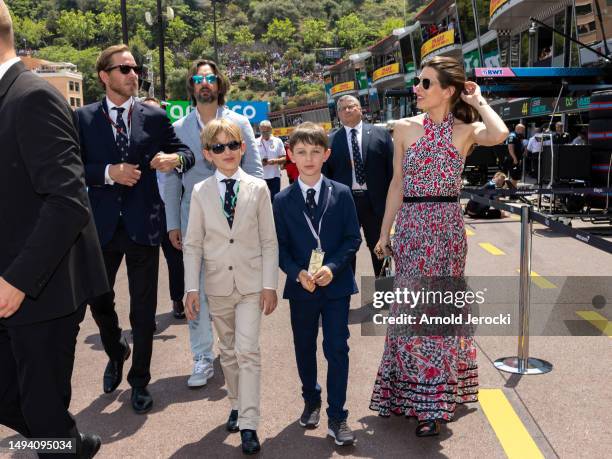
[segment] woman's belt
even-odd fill
[[[423,203],[427,202],[438,203],[442,202],[443,203],[447,203],[458,202],[458,196],[403,196],[403,203]]]

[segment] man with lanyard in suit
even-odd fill
[[[57,439],[62,455],[47,451],[46,457],[57,457],[72,452],[72,457],[93,458],[102,443],[98,436],[80,433],[68,410],[71,397],[71,381],[77,335],[84,316],[88,299],[108,291],[102,255],[85,187],[83,164],[79,156],[79,142],[73,113],[60,93],[43,79],[30,72],[16,56],[11,17],[4,1],[0,0],[0,133],[1,155],[4,167],[0,169],[0,214],[4,217],[0,232],[0,422],[28,438]]]
[[[214,175],[216,169],[213,164],[204,158],[200,135],[207,123],[215,119],[228,119],[239,127],[247,149],[242,157],[241,167],[246,173],[254,177],[263,178],[263,170],[253,130],[247,118],[225,107],[225,99],[230,87],[230,82],[219,70],[217,65],[214,61],[202,59],[194,62],[187,75],[186,86],[191,100],[195,107],[189,114],[174,123],[174,128],[178,137],[195,154],[195,166],[187,172],[180,175],[174,171],[166,174],[163,187],[168,232],[171,243],[178,249],[182,250],[182,241],[187,229],[191,198],[194,185]],[[192,373],[187,382],[188,387],[195,388],[204,386],[213,376],[213,338],[204,285],[204,268],[200,274],[200,309],[194,320],[189,320],[190,345],[194,364]]]
[[[351,188],[357,211],[360,225],[363,229],[367,245],[370,252],[375,276],[379,276],[382,269],[382,262],[373,251],[379,238],[383,219],[388,189],[393,175],[393,144],[391,136],[387,130],[362,122],[362,113],[359,100],[353,96],[347,95],[339,98],[337,102],[337,111],[342,127],[330,134],[331,155],[325,164],[323,170],[324,175]],[[353,259],[353,272],[357,264]]]
[[[132,366],[127,379],[132,388],[131,402],[135,413],[146,413],[152,408],[153,400],[146,387],[150,380],[150,367],[157,300],[159,245],[162,237],[161,222],[163,207],[157,184],[156,171],[165,172],[172,170],[186,171],[194,164],[194,154],[178,140],[170,123],[163,111],[135,101],[134,97],[137,93],[139,68],[126,45],[114,45],[101,52],[96,65],[100,81],[106,91],[105,99],[77,110],[80,128],[80,136],[88,189],[98,233],[102,247],[108,279],[112,287],[121,262],[125,254],[130,294],[130,321],[133,333],[134,351]],[[92,314],[99,328],[103,345],[109,359],[103,378],[103,389],[106,394],[114,391],[121,382],[124,361],[130,356],[130,348],[119,326],[114,300],[114,290],[91,301]]]

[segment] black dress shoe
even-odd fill
[[[103,389],[104,393],[111,393],[118,387],[121,382],[124,363],[129,357],[131,353],[130,347],[125,338],[121,338],[121,343],[124,348],[124,356],[122,360],[117,361],[113,360],[109,360],[104,373],[103,380]]]
[[[132,406],[134,410],[137,414],[142,414],[146,413],[151,410],[153,404],[153,400],[150,394],[146,388],[140,388],[134,387],[132,390],[131,400]]]
[[[184,307],[182,300],[177,300],[179,301],[173,301],[172,303],[173,314],[174,318],[178,319],[182,319],[185,318]]]
[[[240,431],[241,437],[242,453],[249,455],[257,453],[261,448],[257,435],[255,430],[250,430],[246,429]]]
[[[238,410],[231,410],[228,420],[226,424],[226,428],[229,432],[234,433],[238,432],[239,431],[238,420]]]
[[[101,445],[101,438],[97,435],[93,434],[89,434],[79,433],[80,437],[80,443],[77,448],[77,452],[76,456],[80,459],[89,459],[94,457],[99,450]]]

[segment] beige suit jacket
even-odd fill
[[[250,176],[240,169],[239,189],[233,225],[231,229],[223,212],[217,181],[215,175],[195,185],[192,193],[187,231],[183,245],[183,256],[185,272],[185,290],[199,290],[199,281],[201,265],[205,265],[205,294],[215,296],[230,296],[235,288],[243,295],[260,292],[263,287],[276,290],[278,281],[278,245],[270,197],[266,182],[261,179]]]

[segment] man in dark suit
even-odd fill
[[[71,397],[71,382],[77,334],[85,313],[87,300],[108,290],[102,256],[85,188],[83,164],[79,156],[79,142],[73,114],[62,96],[44,80],[27,70],[15,53],[11,19],[4,1],[0,0],[0,154],[4,166],[0,170],[0,215],[4,216],[0,230],[0,422],[29,438],[64,438],[73,442],[72,449],[78,457],[93,457],[100,447],[99,436],[80,434],[68,410]]]
[[[359,100],[352,96],[348,95],[340,97],[337,103],[338,116],[343,126],[330,134],[331,155],[325,164],[323,170],[324,175],[351,188],[357,211],[360,225],[363,229],[367,245],[370,251],[375,276],[379,275],[382,268],[382,262],[373,252],[379,238],[388,190],[393,174],[393,144],[391,136],[387,130],[362,122],[362,114]],[[355,270],[355,260],[353,260],[353,270]]]
[[[131,402],[135,413],[147,413],[154,403],[146,387],[150,380],[150,366],[157,300],[159,245],[162,237],[161,224],[163,205],[158,188],[156,172],[187,171],[195,162],[194,154],[178,140],[170,123],[162,110],[136,101],[139,68],[126,45],[114,45],[100,53],[96,66],[101,84],[106,88],[105,100],[85,106],[77,111],[87,184],[98,234],[101,242],[108,279],[112,287],[121,262],[125,254],[130,295],[130,321],[133,333],[134,351],[132,366],[127,379],[132,388]],[[124,361],[130,356],[130,349],[122,333],[115,310],[114,290],[90,302],[92,314],[99,328],[103,345],[109,359],[103,378],[103,387],[105,394],[114,391],[121,381]]]

